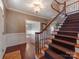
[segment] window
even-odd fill
[[[40,30],[40,22],[34,21],[30,21],[26,20],[26,37],[29,38],[33,38],[34,40],[35,36],[35,32],[39,32]]]

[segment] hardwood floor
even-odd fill
[[[12,59],[17,58],[17,59],[21,57],[21,59],[25,59],[26,47],[26,43],[18,45],[15,46],[7,47],[6,51],[4,55],[3,59],[5,59],[10,56],[10,57],[12,57],[7,59]],[[17,56],[16,57],[14,56],[16,53]],[[21,56],[20,57],[20,55],[21,55]],[[19,57],[18,58],[18,56],[19,56]]]
[[[21,57],[20,50],[16,50],[18,51],[11,52],[6,54],[5,55],[4,59],[21,59]]]
[[[31,43],[27,43],[26,52],[26,58],[29,59],[35,59],[35,46]]]

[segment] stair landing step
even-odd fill
[[[65,59],[65,58],[58,54],[48,49],[46,52],[54,59]]]

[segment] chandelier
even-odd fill
[[[41,0],[37,0],[33,2],[33,9],[35,13],[39,13],[42,7],[42,5],[40,1]]]

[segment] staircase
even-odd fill
[[[75,52],[75,48],[78,48],[74,45],[77,45],[77,42],[76,42],[78,38],[77,34],[79,33],[79,26],[78,28],[79,22],[78,24],[79,17],[79,13],[74,14],[68,16],[68,17],[61,27],[59,31],[57,31],[57,34],[51,34],[55,36],[56,37],[52,39],[52,43],[49,44],[49,48],[45,51],[45,56],[41,59],[71,59],[76,58],[73,56],[77,53],[78,55],[79,53]],[[74,16],[75,15],[77,16]],[[71,26],[72,25],[74,26]],[[76,25],[76,26],[75,27],[75,25]]]
[[[63,26],[62,24],[60,29],[59,27],[59,31],[54,31],[57,33],[52,34],[54,33],[51,34],[52,38],[48,38],[48,40],[51,40],[51,43],[48,44],[48,48],[45,50],[44,51],[45,53],[43,57],[39,58],[40,59],[79,59],[79,52],[76,52],[75,48],[79,48],[79,43],[78,45],[77,40],[79,40],[79,36],[78,38],[79,32],[79,13],[75,13],[73,14],[67,15],[67,17],[63,24]],[[58,17],[61,13],[60,13],[51,21],[49,22],[45,28],[46,29],[42,29],[44,30],[38,33],[36,33],[36,52],[37,54],[41,53],[41,51],[44,47],[45,49],[45,41],[47,38],[48,37],[44,35],[47,34],[46,31],[47,29],[53,21],[54,19],[55,21],[57,16]],[[41,38],[42,37],[44,38]]]

